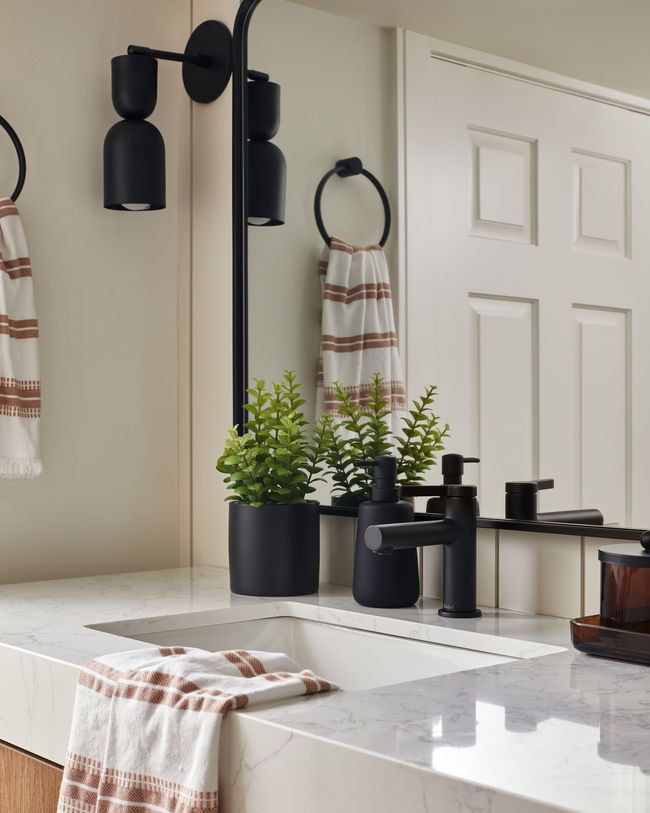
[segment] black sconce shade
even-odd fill
[[[248,224],[258,226],[270,226],[283,225],[285,221],[286,172],[286,160],[281,150],[269,141],[249,141],[248,146]]]
[[[112,99],[113,105],[118,115],[126,119],[144,119],[151,115],[156,106],[157,98],[157,61],[153,57],[142,55],[127,55],[115,56],[111,61]]]
[[[147,211],[165,208],[165,148],[162,136],[154,125],[141,119],[125,119],[113,125],[107,133],[104,144],[104,207],[109,209],[135,211]]]
[[[281,89],[279,84],[266,80],[252,81],[248,83],[248,121],[249,139],[257,141],[273,139],[279,131],[281,116]]]
[[[116,112],[123,118],[109,129],[104,142],[104,208],[125,211],[149,211],[165,208],[165,150],[163,137],[154,125],[144,119],[154,111],[157,99],[157,60],[151,56],[127,54],[115,57],[111,60],[112,99]]]
[[[281,150],[271,142],[279,130],[281,117],[281,89],[279,84],[269,81],[269,75],[255,71],[250,71],[247,86],[248,162],[248,182],[247,221],[250,226],[273,226],[285,224],[286,160]]]

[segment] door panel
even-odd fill
[[[643,463],[650,451],[650,391],[644,363],[650,346],[650,328],[644,312],[650,297],[650,232],[644,220],[650,208],[650,120],[639,113],[433,57],[424,37],[407,35],[405,82],[406,130],[406,345],[408,388],[412,396],[432,382],[439,387],[438,408],[453,430],[449,447],[483,459],[477,476],[482,514],[503,516],[505,480],[554,476],[556,488],[540,495],[540,510],[586,507],[601,508],[608,523],[650,525],[649,476]],[[594,548],[575,538],[501,534],[493,566],[500,606],[562,614],[578,613],[583,602],[583,567],[593,567]],[[438,594],[439,566],[427,551],[426,594]]]

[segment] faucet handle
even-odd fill
[[[505,515],[507,519],[526,520],[536,520],[538,516],[537,500],[539,490],[545,490],[554,488],[554,480],[550,478],[525,481],[511,481],[505,483]]]
[[[447,484],[441,485],[407,485],[401,486],[401,497],[408,497],[427,496],[432,497],[458,497],[475,498],[477,495],[477,487],[473,485]]]
[[[523,494],[530,495],[535,494],[540,490],[546,490],[554,488],[554,478],[546,478],[540,479],[524,481],[512,481],[506,482],[505,487],[506,494]]]

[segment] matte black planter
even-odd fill
[[[312,594],[318,592],[320,548],[320,525],[318,504],[270,505],[256,508],[239,502],[231,502],[229,517],[229,543],[230,585],[232,593],[257,596],[292,596]]]
[[[331,502],[334,507],[356,508],[363,502],[371,498],[362,492],[347,492],[342,494],[332,496]]]

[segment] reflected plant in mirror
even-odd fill
[[[397,458],[398,483],[403,486],[423,483],[426,474],[436,463],[436,455],[445,448],[444,441],[450,434],[449,424],[441,425],[440,419],[434,412],[436,389],[434,385],[427,386],[422,396],[413,400],[411,407],[401,418],[402,427],[399,435],[393,436],[388,423],[391,413],[385,393],[384,380],[380,374],[374,374],[370,379],[367,403],[363,406],[356,402],[341,384],[336,384],[336,395],[339,405],[336,413],[325,413],[321,419],[321,438],[326,443],[325,458],[334,486],[335,504],[342,506],[355,506],[370,497],[372,486],[372,473],[358,467],[358,460],[371,460],[383,455],[392,454]]]

